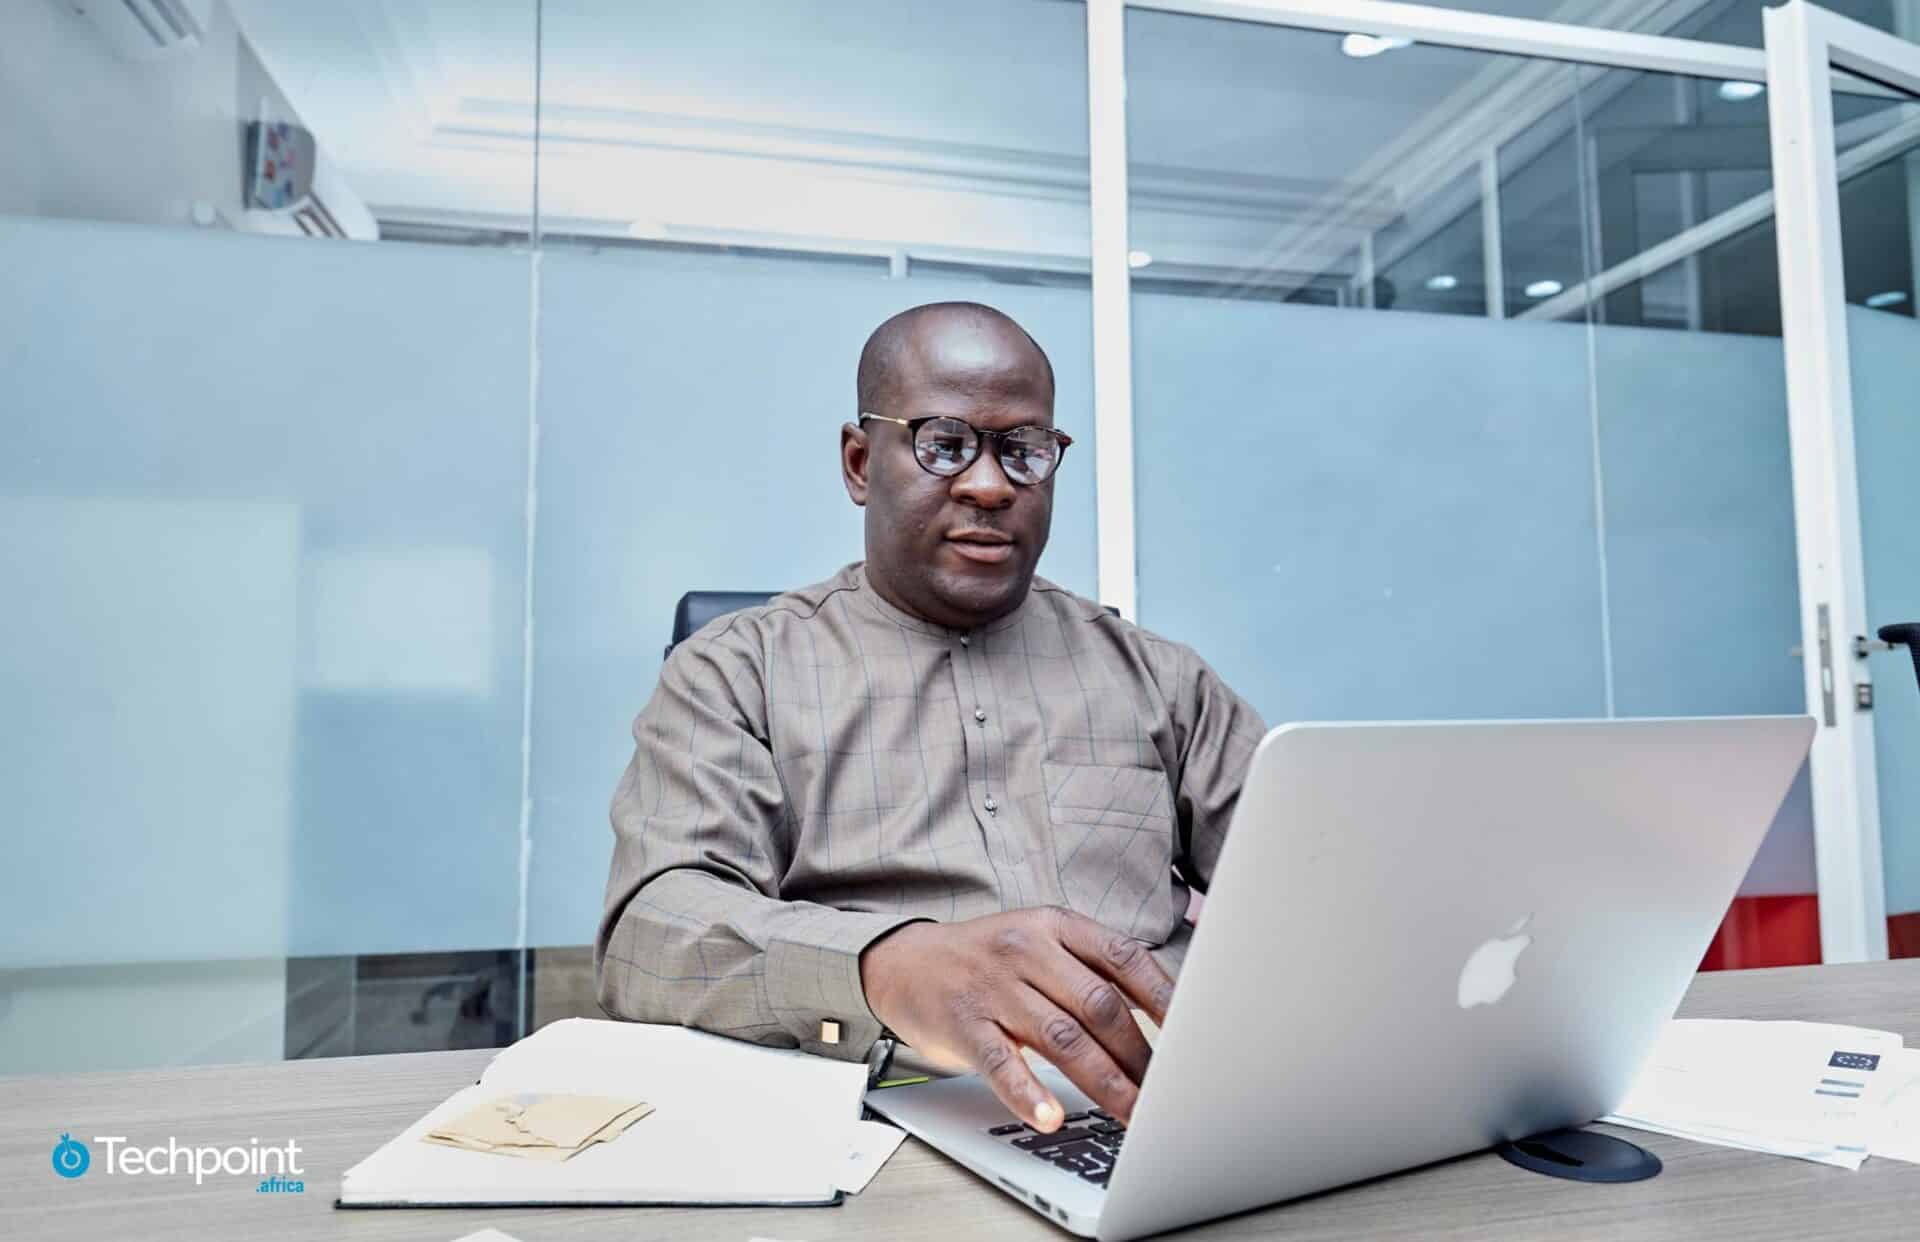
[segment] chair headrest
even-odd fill
[[[759,591],[689,591],[681,597],[676,607],[670,643],[667,652],[716,618],[735,611],[764,604],[778,593]]]

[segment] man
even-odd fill
[[[1044,1131],[1058,1127],[1063,1111],[1020,1054],[1031,1047],[1116,1117],[1129,1118],[1150,1054],[1131,1007],[1162,1021],[1187,938],[1188,885],[1206,888],[1262,722],[1189,648],[1153,635],[1034,575],[1049,534],[1055,478],[1070,439],[1053,428],[1054,376],[1046,354],[1013,320],[983,305],[945,302],[902,312],[876,329],[858,363],[858,418],[840,428],[840,466],[849,497],[865,509],[865,557],[824,582],[716,620],[674,650],[633,730],[637,746],[611,807],[616,846],[595,955],[601,1004],[612,1014],[859,1059],[889,1030],[937,1065],[981,1069],[1011,1111]]]

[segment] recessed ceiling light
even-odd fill
[[[1864,301],[1865,306],[1870,308],[1879,309],[1898,305],[1907,301],[1909,295],[1904,291],[1893,290],[1881,292],[1868,296]]]
[[[1128,264],[1130,268],[1135,269],[1145,268],[1153,262],[1153,257],[1150,252],[1142,250],[1131,250],[1128,255]]]
[[[1340,45],[1341,51],[1349,57],[1362,59],[1374,57],[1395,49],[1411,45],[1411,39],[1353,33],[1344,36]]]
[[[1751,100],[1765,92],[1765,86],[1760,82],[1735,80],[1722,82],[1718,88],[1718,94],[1721,99],[1730,102],[1741,102]]]
[[[1459,282],[1457,277],[1451,274],[1437,274],[1427,279],[1424,286],[1430,291],[1447,291],[1456,288]]]
[[[1565,290],[1562,282],[1551,279],[1546,279],[1533,282],[1525,286],[1524,291],[1527,297],[1538,300],[1556,295]]]

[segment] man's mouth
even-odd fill
[[[979,563],[995,564],[1004,562],[1011,558],[1013,542],[1012,538],[1000,531],[983,530],[962,530],[949,533],[944,541],[962,558]]]

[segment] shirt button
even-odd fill
[[[962,646],[970,646],[970,636],[962,635],[959,640]]]
[[[991,814],[997,813],[997,804],[995,800],[991,798],[987,798],[984,802],[984,808]]]
[[[983,708],[976,707],[973,714],[974,718],[977,722],[985,722],[987,718],[987,714]]]

